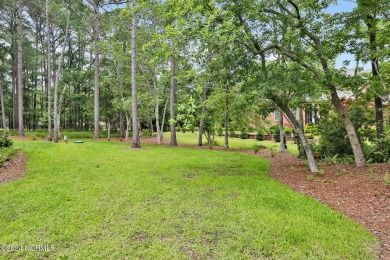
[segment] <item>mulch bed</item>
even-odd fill
[[[14,158],[8,161],[6,161],[0,169],[0,183],[7,182],[15,180],[22,178],[25,174],[26,170],[26,165],[27,159],[25,155],[21,152],[19,152]]]
[[[320,164],[319,168],[324,170],[323,174],[311,174],[306,164],[302,161],[287,153],[279,153],[272,157],[267,156],[270,161],[271,165],[269,172],[271,176],[295,190],[310,196],[328,205],[332,208],[338,211],[360,223],[366,227],[380,239],[382,244],[381,251],[381,260],[390,259],[390,185],[386,185],[383,179],[385,172],[390,173],[390,164],[373,164],[363,167],[357,167],[353,165],[334,165]],[[314,179],[308,180],[308,175],[313,175]]]

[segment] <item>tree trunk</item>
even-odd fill
[[[17,77],[17,62],[13,62],[13,66],[12,85],[12,99],[13,103],[12,116],[12,129],[16,130],[18,127],[18,104]]]
[[[204,86],[203,91],[203,102],[202,111],[200,119],[199,129],[198,146],[203,146],[202,135],[203,137],[204,120],[205,115],[206,111],[206,107],[205,103],[207,98],[207,90],[206,86]]]
[[[18,105],[18,135],[20,136],[24,136],[24,129],[23,114],[24,110],[23,103],[23,83],[22,79],[23,59],[23,14],[22,16],[23,8],[23,0],[18,0],[18,21],[17,30],[18,36],[17,65],[17,73]]]
[[[293,124],[295,130],[299,137],[305,152],[311,172],[316,173],[314,172],[319,172],[311,149],[308,141],[304,133],[303,129],[289,108],[282,105],[280,108],[289,119],[292,124]]]
[[[100,37],[99,33],[100,29],[99,14],[99,5],[98,7],[99,2],[98,0],[94,0],[93,2],[94,16],[94,44],[95,50],[94,73],[94,138],[96,139],[100,138],[99,119],[99,74],[100,68],[99,47]]]
[[[137,111],[138,107],[137,96],[136,73],[136,28],[137,24],[136,15],[136,10],[135,10],[137,5],[136,0],[132,0],[132,39],[131,60],[132,72],[131,76],[132,80],[132,147],[135,148],[140,148],[140,141],[138,123],[138,115]]]
[[[177,146],[176,132],[175,123],[176,125],[175,116],[175,101],[176,81],[176,58],[174,53],[171,59],[171,75],[170,96],[170,128],[171,136],[170,145],[173,146]]]
[[[363,153],[361,147],[355,128],[347,115],[345,110],[341,103],[341,102],[337,94],[335,86],[331,85],[328,87],[332,89],[331,97],[332,103],[340,116],[345,127],[352,147],[356,166],[360,167],[365,165],[365,161]]]
[[[280,150],[278,150],[282,153],[286,152],[287,150],[286,137],[284,131],[283,113],[280,109],[279,129],[280,133]]]
[[[303,112],[302,108],[297,107],[298,121],[300,127],[301,127],[303,134],[305,134],[304,129],[304,121]],[[297,139],[298,153],[298,158],[305,158],[305,152],[303,147],[300,141],[298,140]]]
[[[226,91],[225,102],[225,113],[224,126],[225,130],[224,137],[224,147],[225,149],[229,149],[229,144],[228,140],[229,140],[228,130],[228,126],[229,110],[228,90],[228,88],[227,87]]]
[[[125,133],[124,118],[124,113],[121,109],[119,116],[120,122],[119,120],[120,135],[120,139],[125,138]]]
[[[302,127],[288,106],[279,99],[276,95],[272,94],[271,94],[266,98],[268,98],[274,102],[287,117],[289,119],[298,135],[304,149],[309,166],[310,169],[312,173],[318,172],[318,168],[315,161],[313,154],[308,141],[305,135]],[[281,115],[282,117],[282,112]]]
[[[166,114],[169,98],[166,99],[168,100],[166,100],[163,112],[163,115],[160,128],[159,141],[160,144],[163,144],[164,143],[164,139],[163,137],[165,121]]]
[[[155,115],[156,125],[157,137],[157,141],[159,145],[162,144],[162,139],[161,137],[162,133],[160,129],[159,111],[159,103],[158,96],[157,85],[154,73],[153,71],[153,75],[152,77],[154,90],[155,106]]]
[[[3,86],[1,78],[0,81],[0,98],[2,114],[2,121],[3,125],[4,137],[7,137],[7,128],[5,112],[4,101],[3,90]]]
[[[69,17],[68,17],[65,34],[64,38],[64,42],[63,44],[59,62],[57,70],[55,77],[54,88],[54,142],[58,142],[59,140],[60,116],[58,115],[60,114],[58,102],[58,89],[61,75],[62,71],[62,65],[64,58],[64,54],[68,39],[69,25]]]
[[[376,37],[376,14],[371,11],[371,15],[366,15],[366,25],[368,29],[369,33],[369,38],[371,61],[371,69],[373,77],[378,78],[379,76],[379,60],[377,56],[377,50],[378,52]],[[383,106],[382,98],[378,94],[375,98],[376,131],[377,145],[377,150],[382,151],[384,147],[383,146],[384,129]],[[362,1],[358,1],[358,6],[362,5]],[[370,5],[374,5],[371,2]]]
[[[110,141],[110,137],[111,125],[110,121],[108,119],[107,126],[107,140]]]

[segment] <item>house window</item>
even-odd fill
[[[274,113],[274,119],[275,121],[279,121],[280,119],[280,111],[278,110],[277,109]]]
[[[297,110],[295,109],[296,110],[291,110],[291,111],[296,119],[297,117]]]

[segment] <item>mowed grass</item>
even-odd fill
[[[27,174],[23,180],[0,184],[0,244],[4,249],[0,252],[0,259],[21,259],[62,258],[66,255],[70,259],[294,259],[375,259],[378,248],[378,240],[361,226],[314,200],[292,191],[267,175],[268,162],[253,156],[220,151],[150,146],[146,146],[140,150],[134,150],[122,143],[117,143],[87,140],[84,144],[46,143],[40,141],[16,142],[28,156]],[[25,250],[14,252],[4,250],[5,245],[17,246],[32,245],[53,245],[54,252],[34,252]]]
[[[239,149],[253,149],[253,145],[261,145],[265,146],[269,150],[279,151],[280,143],[275,142],[271,140],[258,141],[255,139],[244,139],[229,137],[229,148],[234,150]],[[194,145],[198,145],[198,132],[192,133],[188,132],[184,133],[180,132],[177,132],[177,138],[178,144]],[[298,155],[297,145],[290,141],[287,141],[288,152],[294,155]],[[215,140],[217,144],[217,146],[224,147],[224,136],[215,136]],[[170,132],[164,132],[165,143],[169,143],[170,137]],[[203,136],[203,143],[206,147],[207,143],[207,140],[205,136]]]

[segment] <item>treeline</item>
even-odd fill
[[[362,166],[365,162],[359,130],[347,111],[339,94],[340,90],[352,92],[356,102],[372,104],[375,112],[371,127],[375,132],[374,142],[379,153],[387,148],[386,119],[382,102],[389,94],[389,13],[387,0],[359,0],[351,11],[333,13],[337,1],[299,1],[289,0],[267,1],[165,1],[73,0],[5,0],[0,3],[0,80],[3,92],[5,118],[2,123],[22,135],[25,129],[48,129],[48,140],[58,141],[60,129],[94,130],[94,137],[99,139],[102,126],[109,130],[119,131],[124,139],[131,128],[133,133],[145,128],[155,129],[159,143],[163,142],[163,130],[171,130],[171,145],[177,145],[175,136],[176,126],[185,129],[199,128],[199,146],[204,133],[210,143],[216,128],[224,128],[225,148],[229,148],[228,131],[246,129],[249,124],[261,126],[263,116],[276,109],[286,115],[299,139],[312,171],[318,171],[308,140],[305,135],[301,117],[290,110],[302,111],[308,103],[319,101],[329,104],[341,121],[357,165]],[[336,69],[335,60],[342,52],[353,55],[353,60],[344,62],[345,68]],[[361,67],[369,62],[371,70],[365,73]],[[346,76],[346,67],[354,67],[353,72]]]

